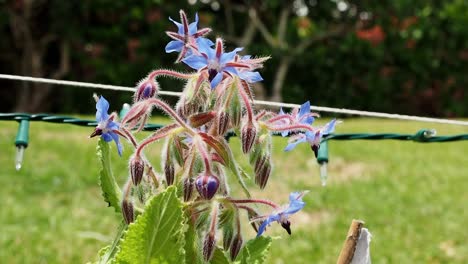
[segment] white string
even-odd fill
[[[363,116],[405,120],[447,124],[468,126],[468,122],[466,121],[435,118],[415,116],[366,111],[341,108],[337,108],[317,106],[311,106],[311,110],[324,112]],[[42,83],[88,88],[105,89],[110,90],[134,92],[135,88],[131,87],[111,85],[83,82],[60,80],[23,76],[3,74],[0,74],[0,79],[5,79],[23,81]],[[285,103],[256,100],[253,102],[257,105],[275,107],[294,108],[301,107],[297,104]],[[163,95],[180,97],[182,93],[180,92],[164,91],[159,90],[158,94]]]

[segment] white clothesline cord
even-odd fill
[[[425,117],[405,115],[375,112],[357,110],[341,108],[337,108],[317,106],[311,106],[311,110],[324,112],[363,116],[384,118],[416,121],[433,123],[437,123],[468,126],[468,122],[466,121],[445,119]],[[14,75],[0,74],[0,79],[5,79],[23,81],[42,83],[70,86],[89,88],[134,92],[136,88],[130,87],[83,82],[60,80]],[[257,105],[290,108],[296,108],[301,106],[298,104],[285,103],[256,100],[253,102]],[[181,96],[182,92],[162,91],[160,90],[157,94],[171,96]]]

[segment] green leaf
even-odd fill
[[[184,219],[183,215],[182,204],[176,195],[176,188],[172,186],[151,199],[148,203],[143,214],[138,217],[134,223],[130,224],[126,234],[120,245],[120,250],[116,256],[116,263],[185,263],[184,238]]]
[[[97,148],[97,155],[101,163],[101,167],[99,181],[104,199],[108,204],[108,205],[114,207],[116,213],[121,213],[120,203],[121,193],[120,189],[113,175],[111,168],[110,153],[109,148],[109,144],[101,138],[98,143]]]
[[[100,250],[98,254],[99,256],[98,262],[95,263],[99,264],[105,264],[110,263],[110,262],[113,258],[115,254],[119,249],[119,244],[124,233],[127,225],[122,221],[122,222],[119,226],[119,228],[116,236],[112,244],[105,247]]]
[[[189,227],[185,233],[185,263],[189,264],[194,263],[198,263],[196,264],[203,263],[203,261],[200,252],[200,248],[196,231],[195,226],[190,219],[190,218],[187,217],[187,221],[186,225]]]
[[[210,264],[228,264],[230,263],[228,259],[224,253],[223,250],[218,247],[216,247],[215,252],[214,250],[213,256],[210,262]]]
[[[241,264],[260,264],[264,263],[271,245],[272,240],[271,237],[260,236],[254,239],[248,241],[241,250],[236,260],[240,260]]]

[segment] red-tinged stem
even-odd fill
[[[148,165],[148,174],[154,183],[154,186],[157,188],[159,186],[159,182],[155,173],[154,172],[153,167],[150,165]]]
[[[136,149],[138,145],[134,136],[126,129],[122,127],[120,127],[120,130],[114,130],[112,131],[119,135],[128,140],[134,147]]]
[[[248,203],[259,203],[271,206],[272,207],[275,209],[279,209],[280,206],[270,201],[261,199],[228,199],[233,203],[235,203],[237,207],[238,206],[240,206],[236,204]]]
[[[240,89],[238,89],[242,99],[244,102],[245,108],[246,106],[246,110],[248,117],[248,121],[251,122],[253,121],[253,112],[252,108],[251,103],[248,96],[243,88],[243,87]]]
[[[184,122],[178,115],[169,105],[162,101],[156,98],[151,98],[146,100],[155,105],[162,110],[172,117],[176,122],[187,130],[192,136],[196,134],[196,131],[195,131]]]
[[[285,114],[283,115],[278,115],[272,118],[267,121],[268,123],[272,123],[283,119],[287,119],[291,121],[295,121],[294,120],[290,115]]]
[[[206,146],[202,141],[201,138],[193,138],[194,141],[197,146],[197,148],[204,162],[205,167],[205,171],[207,175],[212,175],[211,169],[211,165],[210,163],[211,159],[207,151]]]
[[[283,126],[271,126],[267,124],[268,129],[269,129],[272,131],[280,131],[299,130],[307,130],[312,132],[316,131],[311,126],[307,125],[299,124]]]
[[[142,142],[140,144],[136,150],[135,155],[136,157],[140,157],[141,155],[141,153],[146,146],[147,145],[151,143],[167,136],[169,131],[165,133],[155,134],[150,137],[146,139]]]
[[[163,69],[159,69],[159,70],[152,71],[148,76],[148,79],[154,79],[158,76],[165,75],[165,76],[169,76],[180,79],[187,79],[191,78],[193,74],[186,74],[170,70]]]
[[[210,234],[214,236],[216,231],[217,222],[218,218],[218,203],[214,202],[216,203],[213,203],[213,206],[211,214],[210,230]]]
[[[125,184],[123,188],[123,200],[127,200],[130,195],[130,191],[132,186],[132,182],[130,177]]]

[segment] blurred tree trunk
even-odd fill
[[[45,8],[48,8],[48,1],[43,1],[26,0],[19,3],[15,3],[10,6],[8,11],[11,30],[19,60],[12,62],[17,64],[14,67],[20,75],[26,76],[59,79],[68,73],[70,67],[69,56],[69,48],[66,40],[59,40],[56,36],[51,33],[40,34],[42,30],[48,32],[49,23],[48,18],[41,14]],[[52,88],[50,84],[26,82],[17,83],[17,96],[14,111],[27,112],[32,112],[47,111],[50,105],[48,101]],[[53,43],[59,45],[59,60],[58,67],[53,70],[47,69],[45,60],[48,50]]]

